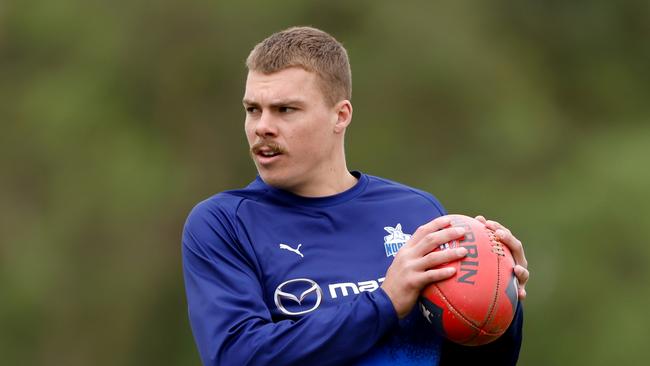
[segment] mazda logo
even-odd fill
[[[318,284],[312,280],[303,278],[299,278],[286,281],[280,284],[276,289],[274,295],[274,301],[278,309],[283,313],[287,315],[300,315],[308,313],[318,308],[322,300],[322,291]],[[305,299],[309,300],[307,304],[313,304],[307,309],[301,309]],[[293,293],[299,293],[298,297]],[[289,311],[288,307],[292,308]]]

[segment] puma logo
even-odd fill
[[[303,244],[298,244],[298,245],[295,249],[292,247],[286,244],[281,243],[279,246],[280,249],[284,249],[295,253],[301,257],[305,258],[304,257],[304,255],[300,252],[300,248],[302,245]]]

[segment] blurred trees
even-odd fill
[[[531,271],[522,364],[643,364],[645,342],[650,336],[647,318],[650,251],[640,229],[650,225],[650,170],[646,167],[650,151],[650,8],[645,1],[475,1],[378,3],[369,1],[261,2],[253,3],[186,1],[20,1],[0,2],[0,263],[0,355],[6,365],[66,364],[73,365],[199,364],[186,317],[179,253],[180,233],[186,214],[196,202],[219,191],[244,185],[256,174],[246,152],[241,103],[245,74],[243,61],[253,45],[271,33],[293,25],[308,24],[324,28],[342,41],[350,53],[353,70],[355,116],[347,137],[349,166],[432,191],[452,212],[481,213],[506,223],[525,243]]]

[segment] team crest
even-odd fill
[[[411,234],[406,234],[402,232],[402,228],[400,223],[398,223],[395,228],[389,226],[383,228],[390,234],[384,237],[384,244],[387,257],[394,256],[403,245],[411,238]]]

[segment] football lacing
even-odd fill
[[[491,246],[491,251],[496,254],[500,256],[505,256],[505,252],[503,246],[502,248],[502,244],[497,238],[494,231],[490,230],[487,230],[490,238]]]

